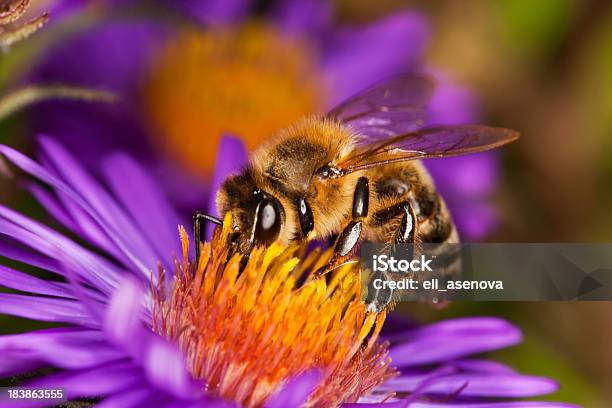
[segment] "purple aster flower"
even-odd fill
[[[251,406],[282,407],[313,406],[442,408],[447,407],[570,407],[562,403],[524,402],[515,400],[551,393],[558,388],[553,380],[520,374],[505,365],[473,357],[480,353],[515,345],[522,339],[519,330],[507,322],[496,318],[464,318],[419,327],[393,321],[383,329],[385,314],[370,314],[356,295],[361,288],[354,264],[339,269],[329,284],[323,279],[307,280],[298,288],[295,279],[326,258],[315,251],[302,260],[296,252],[275,245],[254,252],[240,276],[237,259],[227,261],[226,230],[218,229],[212,242],[204,244],[199,265],[190,262],[188,233],[180,226],[181,221],[151,175],[133,159],[124,153],[113,153],[102,160],[99,180],[91,175],[73,155],[51,138],[42,138],[39,163],[8,147],[0,145],[0,154],[35,180],[28,187],[37,200],[74,238],[4,206],[0,206],[0,256],[52,274],[57,279],[43,280],[13,267],[0,265],[0,284],[14,291],[0,294],[0,313],[63,325],[57,328],[0,336],[0,376],[5,377],[53,366],[53,373],[32,378],[22,385],[66,390],[69,399],[92,398],[102,407],[164,407]],[[28,402],[11,406],[33,406]]]
[[[154,3],[156,7],[185,16],[191,24],[173,24],[165,20],[144,17],[108,20],[95,24],[50,48],[30,77],[35,82],[60,82],[111,90],[120,95],[121,101],[113,106],[85,105],[70,102],[46,103],[31,117],[32,131],[54,134],[93,163],[102,152],[124,149],[143,161],[169,194],[177,194],[186,209],[214,210],[204,206],[219,140],[224,133],[238,135],[250,150],[274,132],[304,115],[322,112],[348,96],[391,74],[422,68],[422,57],[429,35],[428,24],[423,16],[409,12],[396,13],[365,26],[338,27],[334,22],[331,4],[321,1],[294,0],[278,3],[263,14],[253,15],[253,2],[246,0],[192,2],[182,1]],[[498,164],[494,152],[427,163],[454,216],[461,235],[466,240],[481,238],[494,227],[498,215],[488,200],[495,186]],[[454,85],[442,74],[437,73],[440,83],[431,108],[431,124],[476,122],[477,109],[474,98],[467,90]],[[106,7],[112,11],[114,3],[109,1]]]

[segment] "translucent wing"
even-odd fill
[[[487,150],[503,145],[517,139],[520,135],[513,130],[475,125],[424,127],[427,111],[427,106],[431,99],[435,84],[429,76],[417,73],[396,76],[376,84],[345,101],[329,112],[327,116],[343,122],[351,127],[359,134],[363,147],[359,149],[336,165],[332,172],[336,177],[360,170],[392,163],[423,158],[444,157],[465,154]]]
[[[328,112],[327,116],[343,122],[348,125],[356,132],[366,139],[375,140],[387,138],[414,131],[424,126],[427,105],[432,96],[435,84],[432,78],[424,74],[413,73],[395,76],[378,83],[350,98]]]
[[[495,148],[514,141],[519,137],[519,133],[513,130],[476,125],[460,125],[458,126],[441,126],[425,128],[412,132],[386,139],[374,144],[368,145],[359,150],[336,165],[338,171],[340,175],[348,174],[355,171],[392,163],[425,158],[446,157],[483,151]]]

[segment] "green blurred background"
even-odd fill
[[[549,0],[457,1],[338,0],[335,7],[340,20],[349,23],[367,22],[397,10],[408,8],[420,10],[430,18],[433,36],[427,55],[428,63],[449,73],[455,81],[470,86],[481,100],[484,122],[520,130],[523,139],[505,149],[502,181],[496,199],[503,213],[502,226],[488,240],[498,242],[612,242],[612,77],[612,1]],[[490,315],[507,317],[524,329],[526,340],[523,345],[494,354],[524,372],[552,376],[564,385],[552,398],[596,408],[612,407],[612,319],[612,302],[551,302],[547,303],[455,303],[441,310],[423,306],[401,305],[400,310],[425,321],[451,316]],[[16,48],[11,58],[0,54],[0,84],[10,81],[11,76],[45,41],[32,41],[33,46]],[[1,202],[41,217],[42,211],[14,186],[14,180],[0,179]],[[27,147],[27,136],[22,133],[22,125],[17,117],[0,123],[0,142]],[[14,331],[17,323],[22,330],[28,323],[0,317],[0,333]]]

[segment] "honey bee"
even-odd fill
[[[231,213],[230,241],[245,266],[254,247],[278,241],[283,244],[335,237],[331,259],[320,274],[351,258],[363,240],[385,243],[454,243],[460,240],[444,200],[435,189],[432,179],[419,159],[445,157],[489,150],[516,140],[520,135],[513,130],[476,125],[440,126],[426,126],[427,111],[435,86],[434,80],[424,74],[405,74],[384,80],[348,99],[324,115],[305,118],[281,130],[253,152],[249,163],[241,172],[226,179],[216,197],[219,214]],[[199,250],[201,221],[206,220],[221,224],[220,219],[198,212],[193,216],[197,258]],[[385,305],[379,300],[378,308]]]

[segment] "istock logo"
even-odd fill
[[[378,272],[400,272],[404,273],[411,272],[423,272],[427,271],[431,272],[433,271],[429,265],[433,260],[434,256],[432,259],[427,259],[426,255],[422,254],[420,258],[411,260],[401,259],[397,260],[393,256],[389,257],[388,255],[373,255],[373,271]]]

